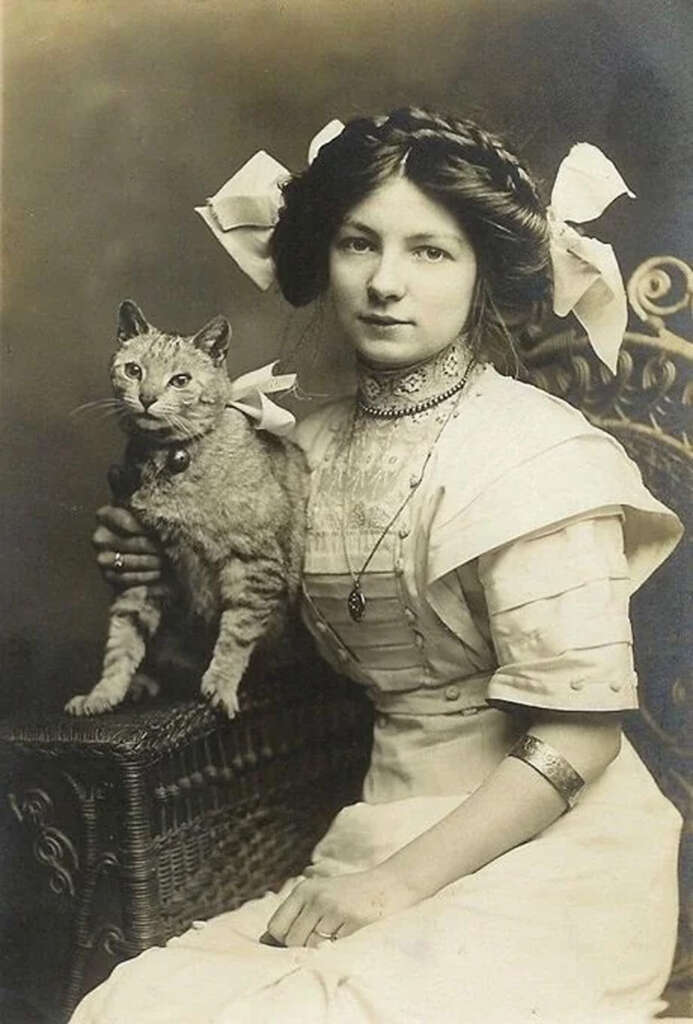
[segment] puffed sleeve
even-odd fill
[[[491,635],[499,666],[491,678],[486,699],[491,703],[501,702],[564,711],[613,711],[638,707],[628,607],[632,584],[624,551],[622,516],[615,509],[601,514],[576,518],[563,524],[514,541],[478,557],[478,573],[486,598]]]

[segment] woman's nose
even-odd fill
[[[369,298],[375,302],[391,301],[401,298],[405,291],[404,270],[399,259],[392,255],[382,254],[367,283]]]

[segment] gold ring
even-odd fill
[[[333,942],[336,941],[337,937],[338,930],[333,933],[325,933],[321,931],[316,927],[314,930],[314,934],[318,936],[319,938]]]
[[[122,572],[124,568],[124,560],[122,554],[119,552],[115,552],[113,560],[113,567],[114,571],[118,572]]]

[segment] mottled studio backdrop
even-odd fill
[[[2,579],[0,713],[21,702],[57,708],[70,693],[92,686],[99,664],[108,595],[94,568],[89,543],[94,509],[108,498],[103,473],[122,447],[112,423],[69,416],[75,406],[108,394],[106,370],[119,300],[134,296],[156,324],[189,333],[219,311],[228,314],[236,328],[231,370],[238,373],[274,356],[288,312],[276,296],[262,296],[238,271],[192,210],[261,146],[293,169],[302,166],[309,137],[327,121],[413,102],[470,114],[509,133],[536,171],[548,182],[572,141],[595,142],[613,158],[640,199],[618,202],[593,231],[616,244],[626,275],[645,257],[663,252],[690,258],[693,217],[690,201],[692,95],[690,66],[692,4],[686,0],[199,0],[4,0],[5,76],[3,141],[4,325],[2,340]]]

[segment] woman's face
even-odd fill
[[[434,355],[453,341],[465,326],[473,299],[478,265],[470,240],[447,208],[432,200],[404,177],[389,179],[350,210],[337,233],[329,251],[329,290],[339,323],[361,360],[380,368],[407,366]]]

